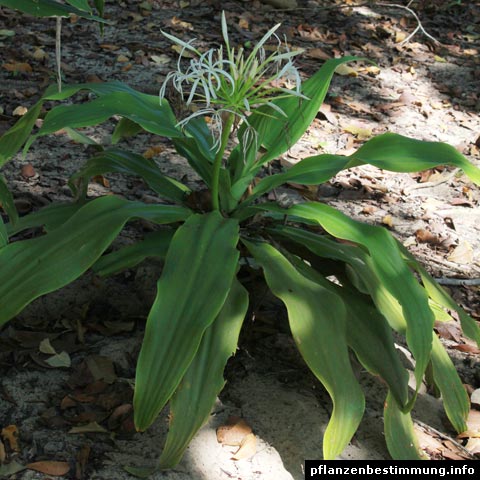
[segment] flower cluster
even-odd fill
[[[168,39],[182,47],[176,70],[169,73],[160,91],[160,97],[164,98],[169,81],[183,98],[185,85],[190,86],[186,105],[198,100],[203,104],[201,108],[179,122],[178,126],[183,126],[194,117],[207,115],[212,118],[211,127],[216,139],[215,150],[219,147],[224,124],[223,117],[227,114],[232,114],[240,121],[245,122],[248,128],[248,114],[252,108],[267,105],[285,116],[284,112],[272,101],[287,96],[294,96],[305,98],[300,89],[301,79],[292,59],[301,51],[290,51],[287,44],[283,44],[275,33],[281,24],[278,24],[268,31],[247,56],[242,46],[237,50],[230,45],[225,15],[222,11],[222,34],[225,47],[213,48],[203,53],[192,45],[194,41],[185,42],[170,34],[162,32]],[[277,41],[277,46],[271,54],[267,55],[264,45],[273,36]],[[182,60],[187,50],[192,55],[187,70],[182,69]],[[246,128],[246,134],[255,139],[255,133]],[[293,88],[275,86],[282,83]]]

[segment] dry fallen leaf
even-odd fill
[[[447,258],[447,260],[460,264],[471,264],[473,261],[473,248],[470,243],[466,241],[462,241],[452,252]]]
[[[161,145],[154,145],[150,147],[143,153],[144,158],[150,159],[154,157],[160,153],[164,150],[164,147]]]
[[[472,404],[479,406],[480,406],[480,387],[472,392],[471,397],[470,399]]]
[[[62,353],[56,354],[54,355],[45,360],[45,364],[46,363],[52,367],[57,368],[69,368],[71,365],[71,359],[68,353],[64,351],[60,352]]]
[[[256,454],[256,437],[252,432],[244,437],[241,443],[239,448],[232,457],[233,460],[240,460],[244,459],[249,458]]]
[[[223,445],[237,446],[241,445],[244,438],[248,435],[252,433],[251,427],[242,419],[238,417],[233,416],[228,418],[227,424],[222,426],[217,429],[217,441]]]
[[[341,64],[336,68],[335,73],[336,73],[342,76],[351,76],[355,77],[358,76],[357,70],[347,65],[343,64]]]
[[[68,433],[73,434],[94,433],[108,433],[108,431],[96,422],[91,422],[87,424],[82,426],[74,427],[69,430]]]
[[[19,73],[30,73],[33,71],[31,66],[27,63],[5,63],[2,65],[4,69],[10,72]]]
[[[10,425],[4,428],[3,428],[1,432],[1,436],[5,442],[9,444],[10,449],[16,452],[19,452],[20,450],[18,443],[18,428],[14,425]]]
[[[50,342],[50,339],[47,337],[42,340],[39,345],[39,351],[42,353],[46,354],[53,355],[57,354],[56,350],[53,347]]]
[[[0,439],[0,464],[2,464],[5,462],[6,458],[5,446],[4,445],[2,441]]]
[[[389,228],[393,228],[394,223],[393,218],[391,215],[387,214],[382,219],[382,224],[383,224],[389,227]]]
[[[31,178],[35,176],[36,174],[34,167],[29,163],[27,164],[22,166],[21,171],[21,173],[22,177],[27,178]]]
[[[356,136],[358,140],[366,140],[372,136],[372,130],[368,128],[358,126],[354,125],[349,125],[345,127],[344,126],[343,130]]]
[[[41,461],[32,463],[26,465],[26,468],[32,470],[42,473],[46,475],[57,476],[61,476],[65,475],[69,472],[70,468],[70,464],[66,462],[54,461]]]
[[[12,113],[14,117],[15,116],[21,116],[25,115],[28,111],[29,110],[25,107],[23,106],[19,106],[15,108]]]

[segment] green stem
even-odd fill
[[[234,121],[234,114],[230,113],[226,119],[223,126],[221,137],[221,143],[214,160],[211,190],[212,196],[212,206],[213,210],[220,211],[219,190],[220,171],[222,164],[223,157],[227,144]]]

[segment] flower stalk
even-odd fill
[[[223,157],[235,119],[235,115],[233,113],[229,113],[225,119],[221,134],[220,145],[215,157],[213,167],[212,183],[211,187],[212,197],[212,209],[218,211],[220,210],[219,187],[221,166],[222,166]]]

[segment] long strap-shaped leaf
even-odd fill
[[[27,113],[23,116],[6,132],[0,138],[0,167],[14,156],[22,146],[29,136],[40,113],[43,105],[43,101],[41,98],[34,106],[29,109]]]
[[[290,326],[295,341],[306,363],[326,388],[333,401],[333,411],[323,439],[323,451],[325,459],[333,459],[340,454],[351,439],[356,430],[363,415],[364,407],[364,396],[353,373],[349,357],[346,336],[346,309],[341,298],[325,288],[301,274],[280,252],[270,245],[244,241],[247,247],[264,271],[266,282],[273,293],[285,303],[288,313]]]
[[[313,268],[309,266],[302,260],[292,256],[290,260],[298,270],[327,289],[341,297],[347,310],[346,320],[347,343],[354,351],[359,360],[366,369],[374,375],[379,375],[387,384],[399,405],[403,409],[407,407],[408,401],[408,381],[409,377],[398,356],[395,347],[391,331],[386,320],[375,307],[367,296],[363,295],[349,284],[347,279],[342,278],[342,287],[327,280]],[[348,245],[349,250],[356,248]]]
[[[66,5],[54,0],[0,0],[0,6],[4,6],[21,11],[30,15],[38,17],[50,17],[52,16],[67,17],[73,14],[87,19],[105,23],[111,23],[102,18],[94,15],[92,15],[83,9],[77,8],[74,6]],[[75,2],[67,2],[72,4]]]
[[[204,333],[200,346],[181,383],[172,398],[170,405],[170,415],[169,430],[165,447],[160,458],[159,464],[161,468],[171,468],[179,462],[191,439],[208,418],[217,396],[224,386],[223,372],[228,358],[235,352],[241,327],[248,307],[248,293],[235,278],[227,299],[219,315]]]
[[[156,96],[139,94],[134,97],[129,92],[121,91],[115,91],[105,94],[90,102],[65,106],[61,105],[54,108],[46,115],[44,122],[37,136],[49,134],[65,127],[76,128],[99,124],[114,115],[121,115],[142,126],[146,131],[171,138],[184,136],[175,126],[175,120],[171,115],[171,110],[165,102],[161,104]]]
[[[190,190],[179,182],[169,177],[163,175],[155,162],[140,155],[117,148],[111,148],[100,153],[89,159],[83,167],[71,177],[69,183],[73,191],[75,191],[75,181],[81,178],[88,179],[96,175],[100,175],[106,173],[120,173],[138,175],[143,178],[152,189],[160,195],[175,201],[181,202]]]
[[[302,94],[306,96],[308,100],[292,96],[276,100],[272,102],[283,111],[285,115],[267,105],[259,108],[249,117],[248,123],[257,132],[259,144],[266,149],[259,163],[263,164],[277,157],[292,147],[305,132],[315,117],[326,96],[331,80],[336,69],[340,64],[362,59],[352,56],[348,56],[341,58],[327,60],[315,74],[302,84]],[[243,142],[243,134],[246,126],[242,126],[239,131],[239,139]]]
[[[409,269],[401,254],[396,241],[386,229],[369,225],[353,220],[344,214],[327,205],[313,202],[296,205],[284,211],[287,215],[293,215],[298,217],[316,221],[329,233],[335,237],[357,243],[367,249],[379,279],[390,293],[400,304],[408,327],[406,333],[407,342],[416,360],[415,375],[417,383],[417,389],[421,384],[423,375],[429,362],[432,345],[432,336],[434,317],[428,305],[428,296]]]
[[[15,205],[13,196],[8,187],[4,177],[0,174],[0,205],[1,207],[9,217],[10,223],[14,224],[18,222],[18,213]]]
[[[134,267],[143,261],[148,257],[153,257],[163,259],[165,258],[174,232],[172,228],[168,230],[161,230],[145,235],[144,239],[138,242],[119,249],[113,252],[103,256],[92,266],[93,271],[100,276],[108,276],[119,272],[125,269]]]
[[[63,224],[42,237],[11,243],[0,250],[0,326],[23,309],[26,305],[39,296],[53,291],[71,282],[85,272],[100,256],[121,230],[126,222],[131,218],[145,218],[166,223],[184,220],[190,215],[190,210],[181,207],[158,205],[147,205],[137,202],[131,202],[112,196],[106,196],[88,203]]]
[[[428,273],[415,259],[411,253],[399,242],[399,247],[408,263],[414,270],[418,272],[422,280],[423,285],[431,298],[440,305],[446,308],[457,312],[459,316],[463,332],[480,346],[480,328],[477,322],[464,311],[448,294]]]
[[[358,290],[371,296],[380,312],[384,315],[393,329],[402,334],[406,333],[407,325],[400,305],[396,299],[389,291],[379,278],[374,265],[370,256],[359,247],[340,243],[324,235],[320,235],[298,228],[283,226],[268,230],[272,233],[285,237],[305,246],[318,257],[342,261],[350,267],[346,272],[350,280]]]
[[[388,392],[384,407],[384,428],[387,447],[392,458],[396,460],[418,460],[425,459],[425,456],[421,453],[416,435],[414,431],[413,422],[410,413],[402,413],[394,399],[392,393]]]
[[[178,229],[171,242],[162,274],[158,282],[157,296],[148,317],[144,339],[137,366],[134,401],[135,423],[138,430],[145,430],[155,419],[175,391],[196,353],[205,330],[215,319],[225,302],[237,267],[239,254],[236,248],[239,232],[238,221],[223,218],[217,211],[202,215],[193,215]]]
[[[399,172],[414,172],[429,169],[441,165],[451,165],[462,169],[476,184],[480,184],[480,169],[476,167],[452,146],[444,143],[415,140],[398,134],[390,133],[385,133],[374,138],[365,143],[359,150],[349,157],[352,161],[351,166],[360,165],[364,163],[368,163],[383,169]]]
[[[468,416],[470,408],[470,402],[466,391],[451,360],[437,336],[434,334],[432,353],[433,379],[436,385],[439,389],[441,393],[444,407],[448,417],[453,426],[458,433],[465,431],[467,429],[466,420]]]

